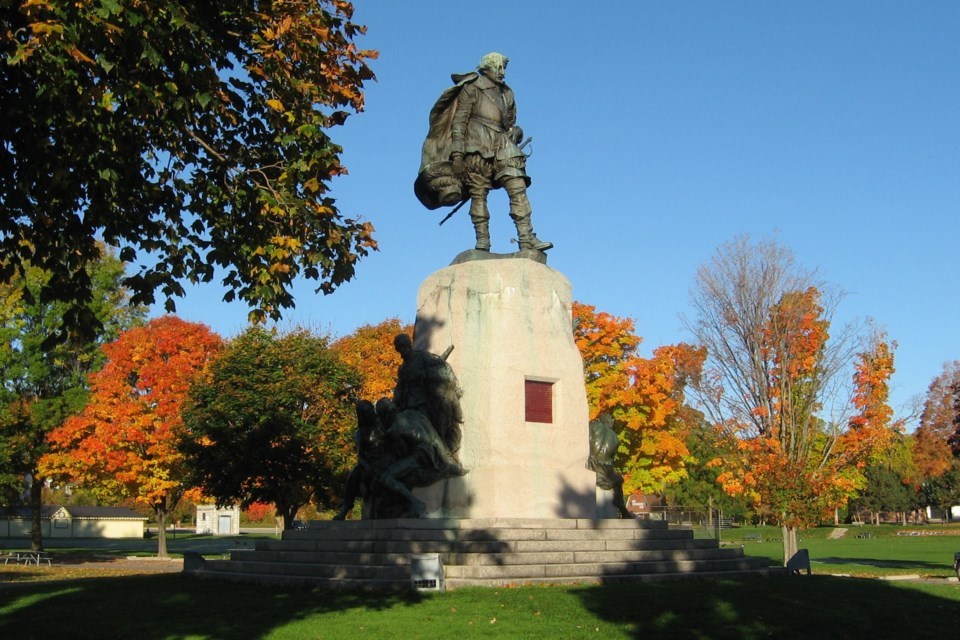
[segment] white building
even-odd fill
[[[44,505],[41,509],[41,534],[43,538],[143,538],[145,525],[148,519],[127,508],[119,507],[80,506],[73,505],[65,506]],[[0,538],[30,538],[32,525],[31,507],[15,507],[13,508],[0,508]]]
[[[240,509],[237,505],[219,508],[215,505],[196,505],[196,534],[239,535],[240,531]]]

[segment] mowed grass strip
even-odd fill
[[[954,575],[953,565],[954,553],[960,551],[960,526],[914,526],[881,525],[856,527],[821,527],[800,532],[798,546],[809,550],[813,573],[848,574],[853,576],[874,577],[905,575],[918,575],[924,577],[948,577]],[[726,545],[742,544],[747,555],[769,557],[774,565],[782,565],[782,547],[779,529],[772,527],[744,527],[725,531],[721,534]],[[831,538],[831,534],[836,535],[838,529],[847,529],[841,537]],[[761,541],[756,543],[750,536],[758,537]]]
[[[691,580],[629,585],[458,589],[444,593],[359,593],[272,589],[254,585],[211,582],[175,573],[129,577],[91,578],[69,582],[27,583],[0,588],[0,637],[24,639],[62,637],[74,638],[203,639],[261,638],[409,639],[534,638],[628,638],[651,637],[686,638],[943,638],[960,628],[960,585],[941,581],[937,584],[892,582],[823,576],[732,580]]]
[[[64,562],[51,568],[0,566],[0,638],[259,638],[540,638],[637,638],[641,637],[700,638],[948,638],[960,625],[960,584],[954,581],[901,582],[829,577],[828,572],[878,577],[911,574],[946,577],[952,575],[953,552],[960,550],[956,527],[919,528],[885,526],[849,528],[842,538],[829,526],[801,532],[801,547],[810,549],[815,576],[807,577],[731,580],[689,580],[629,585],[462,589],[445,593],[353,593],[280,589],[200,580],[180,574],[117,576],[117,562],[71,566],[68,559],[85,553],[78,547],[54,551]],[[748,527],[723,532],[724,544],[742,544],[749,555],[765,555],[778,565],[781,552],[777,529]],[[103,548],[86,552],[103,558]]]

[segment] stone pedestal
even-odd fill
[[[414,348],[441,354],[451,345],[455,348],[448,358],[463,390],[462,404],[464,419],[460,461],[469,471],[468,475],[419,490],[417,495],[428,503],[428,517],[463,518],[596,518],[595,474],[584,467],[588,454],[588,412],[581,357],[572,337],[571,286],[565,277],[545,265],[526,258],[506,257],[457,263],[428,276],[419,289]]]
[[[620,517],[620,513],[614,503],[614,491],[600,488],[598,485],[595,489],[597,517],[601,519],[616,519]]]

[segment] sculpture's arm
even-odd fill
[[[517,117],[517,113],[514,95],[513,91],[509,88],[505,90],[504,96],[504,100],[506,107],[504,114],[503,124],[506,130],[508,131],[516,125]]]
[[[477,99],[478,89],[470,83],[463,87],[459,95],[457,104],[451,124],[451,158],[464,153],[466,131]]]

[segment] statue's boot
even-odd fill
[[[476,240],[475,249],[481,251],[490,251],[491,245],[489,230],[489,212],[486,205],[486,193],[473,195],[471,202],[470,215],[475,230]]]
[[[553,243],[538,239],[533,231],[529,215],[522,218],[514,218],[515,224],[517,229],[519,245],[521,249],[534,250],[544,252],[554,247]]]
[[[489,220],[475,220],[473,222],[475,230],[476,240],[475,250],[490,252],[491,244],[489,232]]]
[[[545,251],[555,246],[550,242],[539,240],[533,231],[530,219],[532,211],[526,191],[526,182],[518,176],[504,181],[504,187],[508,194],[510,203],[510,215],[514,222],[517,229],[519,246],[523,249],[541,251]]]

